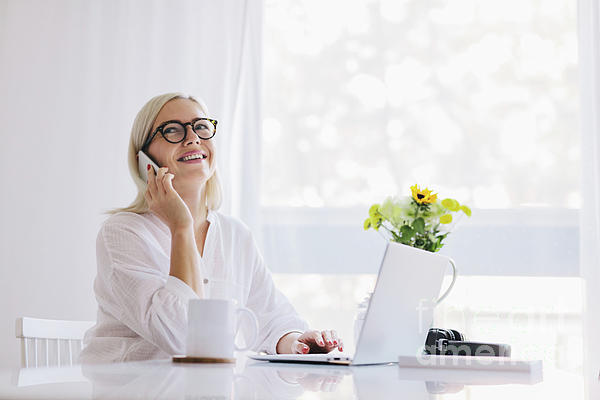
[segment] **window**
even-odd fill
[[[265,102],[261,204],[266,207],[341,207],[366,206],[391,194],[406,192],[414,182],[433,187],[446,195],[466,200],[475,208],[506,209],[527,206],[579,208],[579,155],[577,65],[576,1],[545,2],[540,0],[489,2],[470,0],[422,2],[417,0],[343,1],[266,1],[265,52]]]
[[[357,304],[372,287],[384,244],[376,234],[362,229],[369,205],[382,201],[386,196],[407,194],[414,182],[472,206],[474,215],[452,234],[443,250],[458,262],[460,279],[438,314],[439,324],[464,330],[474,339],[512,343],[516,355],[544,358],[568,374],[581,368],[581,354],[573,352],[565,359],[565,348],[577,348],[581,337],[581,308],[579,268],[580,147],[576,2],[531,0],[488,1],[466,0],[407,1],[385,0],[359,1],[267,0],[265,4],[264,54],[264,118],[263,122],[261,203],[265,258],[275,273],[276,282],[316,327],[339,326],[348,343],[353,343],[351,321]],[[541,346],[528,331],[510,322],[522,319],[539,324],[540,330],[549,333]],[[504,295],[507,289],[526,292],[538,288],[538,302],[523,297],[520,307]],[[543,308],[544,302],[553,300],[558,289],[568,299],[561,310]],[[494,326],[499,330],[492,336],[488,326]],[[337,310],[335,315],[325,314],[323,310]]]
[[[407,194],[414,183],[429,187],[445,196],[456,198],[474,208],[474,217],[450,236],[443,251],[458,259],[463,274],[486,275],[578,276],[578,223],[580,164],[578,115],[576,3],[567,0],[548,3],[540,0],[491,2],[469,0],[424,2],[416,0],[330,1],[325,3],[312,0],[292,1],[266,1],[265,16],[263,155],[261,197],[265,255],[273,270],[285,272],[373,272],[376,267],[365,264],[364,247],[370,260],[380,249],[377,234],[361,230],[369,206],[390,195]],[[330,257],[322,255],[326,242]],[[305,259],[316,253],[319,259]]]

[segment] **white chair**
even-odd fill
[[[41,319],[25,317],[16,318],[16,336],[21,342],[21,367],[27,367],[73,365],[82,348],[82,342],[85,332],[94,325],[95,321],[74,321]]]

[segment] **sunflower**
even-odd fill
[[[432,191],[426,188],[422,190],[416,185],[411,186],[412,196],[415,201],[419,204],[428,204],[435,203],[437,199],[437,194],[432,194]]]

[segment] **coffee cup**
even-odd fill
[[[245,351],[255,346],[259,331],[258,322],[254,313],[246,307],[238,307],[235,301],[227,299],[190,299],[188,306],[188,329],[186,341],[186,356],[193,357],[223,359],[232,359],[234,351]],[[240,318],[243,313],[252,321],[253,334],[245,347],[240,347],[235,344],[235,339],[240,327]]]

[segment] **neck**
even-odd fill
[[[196,232],[206,224],[208,210],[206,204],[206,185],[204,184],[199,188],[195,188],[188,191],[183,191],[179,193],[182,199],[188,207],[192,215],[194,222],[194,231]]]

